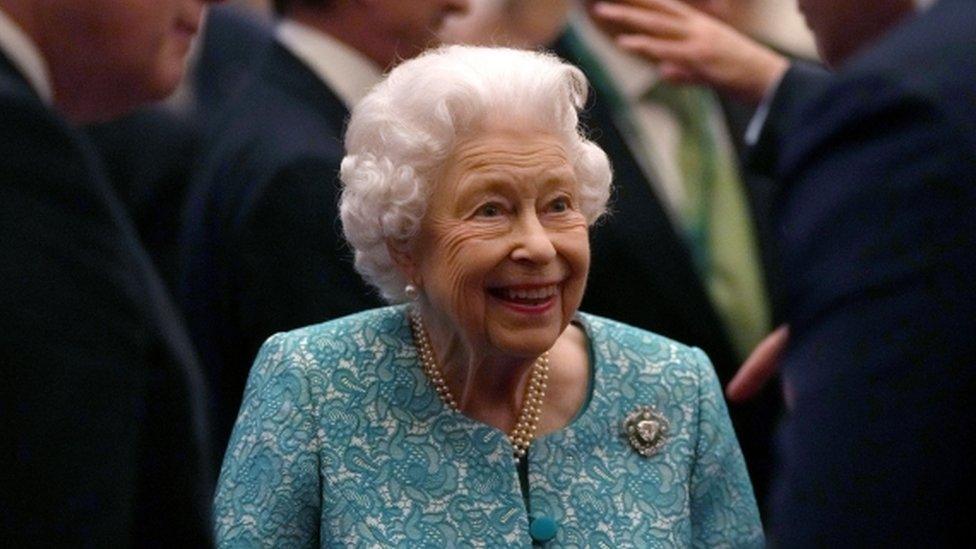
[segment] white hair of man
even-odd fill
[[[345,235],[355,252],[355,268],[391,302],[403,302],[405,281],[386,247],[388,241],[408,246],[419,231],[433,181],[439,176],[457,141],[491,128],[517,131],[542,131],[561,138],[580,187],[580,209],[591,226],[604,212],[610,191],[611,169],[606,153],[583,135],[578,127],[578,112],[586,101],[589,85],[581,71],[551,55],[514,49],[461,46],[448,46],[430,51],[397,67],[354,108],[345,137],[346,155],[341,166],[342,193],[339,207]]]

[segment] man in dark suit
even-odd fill
[[[323,321],[384,304],[354,270],[337,221],[338,171],[344,154],[342,139],[350,108],[382,77],[382,71],[400,59],[412,57],[429,45],[445,16],[465,10],[465,0],[385,1],[377,2],[280,0],[275,7],[283,19],[278,25],[275,43],[268,49],[252,81],[220,115],[206,143],[204,160],[195,181],[184,218],[181,296],[193,335],[218,394],[216,440],[226,442],[237,413],[250,367],[259,346],[273,333]]]
[[[0,445],[0,539],[3,546],[126,546],[149,543],[165,546],[201,546],[208,543],[211,482],[199,366],[173,306],[114,190],[108,185],[90,143],[73,125],[106,119],[170,92],[180,79],[190,39],[200,23],[204,0],[60,1],[0,0],[0,309],[0,420],[3,436]]]
[[[694,106],[712,132],[687,150],[689,143],[681,134],[695,131],[689,125],[669,132],[667,126],[680,127],[684,113],[654,96],[684,93],[682,88],[658,81],[661,75],[648,63],[614,49],[607,26],[598,27],[578,9],[569,28],[553,46],[554,52],[585,71],[594,90],[591,104],[581,116],[593,139],[609,154],[614,170],[614,189],[609,216],[592,231],[592,265],[582,309],[638,326],[702,348],[712,360],[721,381],[728,382],[748,352],[771,329],[769,287],[773,284],[766,225],[771,180],[739,169],[738,154],[751,110],[698,89],[690,91],[698,101]],[[763,501],[772,466],[772,434],[782,406],[777,388],[770,387],[752,401],[729,408],[759,501]],[[710,174],[700,171],[676,178],[665,162],[677,165],[686,154],[696,155],[696,166],[725,162],[724,175],[717,166]],[[697,191],[701,203],[733,202],[738,207],[707,213],[687,214],[687,204]],[[661,106],[671,110],[671,116],[660,116]],[[730,251],[737,263],[724,262]],[[634,90],[640,84],[648,90]]]
[[[209,10],[198,46],[198,54],[180,89],[164,102],[147,106],[123,117],[86,127],[86,131],[98,150],[111,183],[132,218],[141,239],[170,290],[176,288],[179,274],[178,242],[181,215],[201,144],[201,135],[221,105],[238,93],[242,83],[254,69],[255,61],[272,42],[271,22],[253,9],[231,4],[220,4]]]
[[[851,2],[836,0],[800,0],[825,59],[840,68],[826,90],[799,112],[781,146],[780,175],[784,189],[778,210],[791,340],[781,366],[792,409],[780,432],[782,464],[774,496],[773,540],[782,547],[831,546],[962,546],[974,538],[967,507],[976,483],[972,457],[976,449],[975,400],[976,312],[976,106],[976,6],[968,0],[940,0],[928,12],[906,18],[913,5],[906,0]]]

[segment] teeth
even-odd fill
[[[507,299],[544,299],[555,295],[557,291],[557,285],[550,285],[545,287],[530,289],[505,289],[505,295]]]

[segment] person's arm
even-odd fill
[[[248,381],[243,403],[225,456],[214,504],[215,539],[218,547],[264,546],[315,547],[319,546],[320,500],[321,491],[318,462],[320,442],[312,387],[306,375],[305,365],[294,359],[297,342],[279,334],[268,340],[259,353]]]
[[[694,547],[763,547],[763,532],[755,499],[744,460],[731,423],[718,380],[710,361],[701,350],[695,348],[694,353],[698,369],[699,389],[696,452],[690,483],[690,503],[692,526],[692,542]]]
[[[705,85],[744,103],[758,105],[765,95],[782,77],[789,66],[789,61],[782,55],[748,37],[716,18],[695,9],[680,0],[622,0],[614,2],[598,2],[591,9],[593,16],[606,23],[615,32],[617,45],[658,65],[662,78],[672,83]]]

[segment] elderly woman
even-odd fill
[[[588,227],[605,211],[611,176],[606,155],[579,132],[577,114],[586,99],[587,82],[579,71],[551,56],[514,50],[455,46],[437,50],[397,67],[353,112],[347,132],[341,210],[345,234],[355,251],[357,269],[395,305],[271,337],[256,359],[222,470],[216,502],[216,533],[219,545],[315,546],[352,545],[508,546],[548,543],[575,546],[761,546],[762,534],[754,498],[714,372],[704,353],[650,333],[578,312],[589,267]]]

